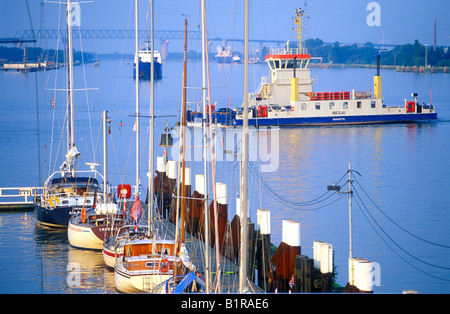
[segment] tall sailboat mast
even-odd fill
[[[69,83],[68,81],[69,87],[69,95],[68,99],[69,103],[68,106],[70,123],[68,127],[68,151],[75,146],[75,129],[74,106],[74,99],[73,76],[73,51],[72,28],[71,2],[71,1],[69,0],[67,2],[67,10],[68,44],[68,59]]]
[[[244,93],[243,116],[242,139],[242,170],[241,191],[241,195],[240,199],[241,203],[241,210],[240,215],[241,219],[240,254],[239,277],[239,292],[242,293],[245,291],[247,280],[247,215],[248,217],[247,210],[247,195],[248,165],[248,47],[249,39],[248,34],[249,27],[248,23],[249,11],[249,7],[248,0],[245,0],[245,22],[244,53]]]
[[[209,257],[210,253],[209,248],[209,230],[207,230],[209,227],[209,214],[207,200],[207,167],[206,152],[207,144],[206,121],[206,91],[206,46],[207,48],[206,39],[206,17],[205,0],[201,0],[201,28],[202,32],[201,36],[202,44],[202,102],[203,106],[202,110],[203,114],[203,149],[205,156],[203,159],[204,163],[204,198],[204,213],[205,227],[206,231],[204,235],[205,239],[205,273],[206,293],[210,293],[210,280]]]
[[[135,130],[136,134],[136,186],[135,195],[139,197],[139,171],[140,173],[139,164],[139,53],[138,40],[139,42],[138,33],[139,22],[138,17],[138,0],[135,0],[135,62],[136,66],[135,67],[135,78],[136,108]]]
[[[150,0],[151,20],[151,69],[150,74],[151,78],[150,93],[150,106],[149,145],[149,168],[148,193],[149,201],[148,218],[149,232],[153,231],[151,222],[153,217],[154,197],[154,187],[153,183],[154,179],[154,169],[153,165],[154,155],[154,28],[153,30],[154,24],[153,0]]]

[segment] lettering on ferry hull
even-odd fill
[[[332,115],[345,115],[346,113],[346,111],[332,111]]]

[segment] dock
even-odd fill
[[[0,187],[0,211],[33,211],[34,207],[34,200],[42,194],[42,187]]]
[[[221,254],[219,259],[220,269],[221,289],[222,293],[239,293],[239,267],[229,259],[222,255]],[[199,273],[201,273],[203,280],[206,271],[205,266],[205,243],[187,232],[185,234],[185,244],[188,250],[191,262],[196,266]],[[174,239],[176,227],[173,223],[161,217],[154,219],[154,226],[160,236],[164,236],[168,238]],[[215,249],[210,247],[208,262],[211,274],[211,283],[214,288],[216,286],[217,278],[217,265],[215,255],[216,254]],[[263,293],[263,290],[252,282],[248,280],[248,291],[254,293]],[[143,204],[143,208],[147,214],[147,205]],[[142,222],[146,221],[148,217],[143,217]]]

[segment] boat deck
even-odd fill
[[[220,255],[219,261],[221,276],[221,288],[222,293],[239,293],[239,267],[229,259],[222,255]],[[205,279],[205,243],[197,238],[187,233],[185,235],[185,244],[188,250],[190,259],[200,273],[203,280]],[[155,219],[155,227],[160,235],[166,235],[168,239],[175,239],[175,225],[169,221],[161,219]],[[214,248],[210,248],[209,255],[209,267],[211,274],[211,283],[214,288],[216,286],[217,278],[217,270],[216,253]],[[257,286],[249,281],[249,292],[262,293],[264,292]],[[147,205],[143,204],[146,210]],[[148,218],[144,217],[143,220]]]

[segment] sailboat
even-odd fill
[[[126,217],[125,212],[121,213],[117,204],[111,197],[104,195],[102,203],[94,203],[91,207],[87,209],[83,207],[81,211],[74,214],[69,221],[68,230],[68,239],[71,246],[84,249],[102,250],[104,239],[109,235],[115,234],[121,226],[125,224]],[[107,148],[107,143],[106,138],[108,117],[106,110],[103,113],[103,152],[104,174],[105,182],[107,182],[107,158],[106,154]],[[104,194],[108,189],[106,184]],[[94,197],[94,202],[97,200]]]
[[[67,0],[67,15],[68,51],[68,101],[67,110],[69,118],[67,125],[68,141],[66,150],[65,160],[60,167],[59,171],[55,171],[48,177],[43,186],[43,193],[39,199],[37,199],[34,205],[34,211],[37,222],[46,226],[67,228],[70,217],[73,213],[81,212],[82,208],[89,207],[100,200],[103,195],[100,182],[105,182],[101,174],[95,169],[98,164],[94,163],[85,163],[89,166],[89,170],[76,170],[80,154],[75,144],[75,113],[73,69],[74,62],[73,58],[71,8],[72,10],[71,1]]]
[[[174,239],[161,235],[157,232],[153,232],[150,225],[148,236],[142,238],[134,239],[130,238],[124,242],[122,255],[117,258],[114,265],[114,271],[115,285],[117,290],[124,293],[141,292],[154,292],[158,285],[177,274],[183,273],[186,266],[190,269],[196,267],[190,262],[186,247],[176,236]],[[150,137],[149,170],[150,174],[149,179],[149,205],[148,209],[149,225],[154,223],[151,217],[154,209],[153,180],[153,99],[151,95],[150,110]],[[153,43],[153,2],[151,2],[152,18],[152,39],[151,43]],[[135,17],[136,21],[138,16],[137,1],[135,3]],[[153,75],[150,75],[152,85],[153,87]],[[154,68],[152,61],[151,72]],[[138,84],[136,88],[138,95]],[[136,22],[136,32],[138,23]],[[139,81],[138,76],[135,81]],[[185,28],[187,31],[187,22]]]

